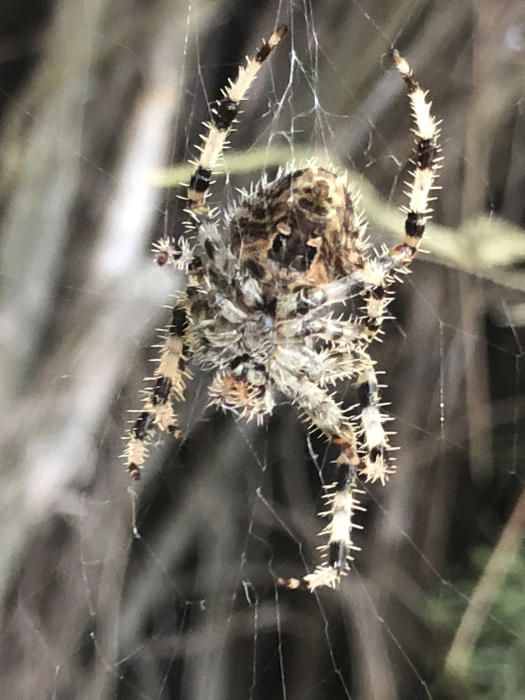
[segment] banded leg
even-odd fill
[[[291,589],[302,589],[313,591],[319,587],[336,588],[342,577],[348,572],[349,562],[353,560],[349,551],[360,549],[353,544],[351,533],[353,529],[361,529],[361,526],[354,522],[354,512],[366,510],[359,504],[358,496],[364,493],[358,486],[358,479],[354,467],[344,459],[339,463],[335,481],[325,487],[323,498],[327,501],[328,509],[319,515],[330,517],[329,525],[319,534],[329,534],[329,543],[318,548],[327,552],[327,561],[317,567],[313,573],[306,575],[300,579],[294,578],[277,578],[278,585]]]
[[[392,470],[388,465],[386,453],[389,449],[388,439],[382,423],[388,418],[380,413],[380,400],[376,374],[371,364],[358,376],[357,391],[361,412],[361,421],[363,432],[363,439],[366,451],[365,466],[362,472],[368,481],[374,482],[379,480],[383,486]]]
[[[430,196],[439,167],[438,163],[442,159],[437,157],[439,152],[438,140],[439,134],[438,123],[431,113],[431,103],[427,99],[427,92],[423,90],[415,79],[413,72],[406,60],[394,49],[392,53],[393,62],[406,83],[414,121],[415,147],[415,167],[412,181],[408,183],[409,206],[402,209],[407,213],[405,224],[405,238],[404,243],[392,249],[390,253],[398,266],[409,264],[421,242],[427,220],[429,219],[432,211],[428,206],[430,201]]]
[[[328,326],[326,319],[330,320],[330,325],[335,328],[336,322],[332,314],[326,312],[328,307],[346,302],[351,299],[360,298],[366,302],[357,317],[345,321],[347,329],[343,334],[353,341],[362,340],[368,343],[376,336],[382,325],[387,307],[392,297],[387,290],[393,281],[392,270],[395,263],[386,248],[382,257],[365,260],[363,267],[350,274],[317,287],[312,287],[288,294],[284,297],[277,310],[277,318],[286,333],[289,329],[296,335],[301,335],[301,329],[320,328],[324,325]]]
[[[184,341],[189,325],[189,320],[184,303],[182,301],[174,306],[170,323],[165,336],[159,361],[153,376],[154,384],[145,397],[143,409],[130,430],[127,444],[124,454],[127,468],[133,479],[139,480],[142,467],[147,456],[148,445],[157,429],[167,431],[176,436],[180,435],[173,407],[173,401],[182,399],[187,380],[192,375],[186,370],[187,350]]]
[[[390,299],[388,288],[392,283],[396,272],[405,271],[417,251],[424,233],[426,223],[432,213],[429,208],[430,196],[439,167],[438,124],[431,113],[431,104],[427,99],[427,94],[415,79],[408,63],[396,50],[392,50],[392,57],[395,65],[406,83],[415,127],[415,167],[412,180],[408,185],[409,206],[402,208],[406,213],[404,242],[390,250],[385,249],[379,257],[366,260],[363,268],[319,288],[314,288],[288,295],[282,306],[282,318],[291,318],[295,315],[308,315],[309,321],[325,306],[345,301],[357,294],[362,294],[365,300],[365,324],[368,329],[368,340],[372,340],[380,331]]]
[[[406,213],[405,228],[405,239],[403,243],[389,250],[385,248],[377,258],[368,259],[360,273],[363,285],[364,309],[363,325],[368,329],[369,341],[373,340],[381,331],[392,296],[389,290],[397,272],[407,272],[407,268],[417,251],[424,233],[426,223],[432,213],[429,208],[430,196],[439,167],[438,124],[431,113],[431,104],[427,99],[427,94],[415,79],[408,63],[396,50],[392,50],[392,57],[395,65],[406,83],[414,121],[415,147],[415,167],[412,178],[408,185],[409,206],[402,209]]]
[[[370,340],[380,332],[391,297],[388,291],[396,272],[404,271],[416,253],[424,233],[426,222],[430,216],[429,201],[439,166],[438,125],[431,112],[431,104],[427,99],[427,94],[415,79],[411,68],[397,50],[392,50],[392,60],[406,83],[415,126],[415,167],[412,180],[408,185],[409,206],[403,209],[406,213],[404,243],[384,252],[380,257],[366,262],[363,272],[365,306],[363,310],[365,314],[364,322],[370,333]],[[358,394],[361,407],[361,418],[367,455],[364,473],[370,481],[380,480],[383,484],[388,476],[388,468],[385,464],[385,452],[388,448],[388,443],[382,423],[384,419],[380,412],[377,379],[373,368],[370,364],[361,374],[358,381]]]
[[[197,214],[204,214],[207,210],[205,202],[210,185],[213,170],[223,150],[234,121],[239,113],[240,105],[262,65],[272,51],[279,43],[287,31],[286,26],[279,26],[264,43],[253,58],[248,58],[245,65],[240,67],[236,79],[232,81],[223,89],[222,94],[211,109],[211,121],[205,125],[207,130],[203,136],[197,166],[191,178],[187,194],[189,209]]]
[[[335,588],[347,571],[352,551],[355,547],[352,540],[352,530],[361,527],[353,521],[354,510],[362,510],[356,498],[361,491],[357,488],[358,480],[358,472],[361,468],[361,461],[357,449],[357,440],[353,426],[340,407],[328,393],[309,380],[280,372],[279,377],[279,388],[294,399],[295,403],[302,409],[303,415],[314,427],[319,428],[326,437],[340,447],[340,454],[337,460],[338,468],[335,482],[327,486],[325,498],[328,502],[328,509],[319,515],[329,516],[329,523],[320,534],[328,536],[328,544],[319,547],[324,553],[325,561],[312,572],[301,579],[278,579],[279,585],[290,588],[305,588],[311,591],[323,586]]]
[[[287,322],[305,326],[325,312],[325,307],[345,302],[349,299],[358,295],[363,290],[364,278],[362,269],[355,272],[322,285],[309,287],[283,295],[279,302],[277,310],[277,320],[282,323]]]

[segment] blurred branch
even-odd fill
[[[493,551],[482,575],[470,599],[469,604],[458,628],[445,662],[445,673],[460,680],[465,677],[473,651],[494,601],[504,582],[508,572],[516,557],[525,532],[525,490],[523,490],[496,547]]]
[[[177,60],[184,29],[179,23],[165,21],[171,10],[169,0],[161,0],[149,10],[143,32],[150,31],[149,40],[143,50],[138,32],[136,51],[142,50],[141,73],[145,84],[141,85],[131,70],[123,87],[113,89],[112,100],[100,99],[103,108],[108,104],[120,116],[126,114],[126,129],[119,129],[112,144],[114,160],[110,170],[102,172],[98,189],[92,185],[92,191],[104,211],[91,231],[88,220],[81,220],[81,234],[90,233],[89,243],[79,256],[84,277],[75,277],[77,294],[67,301],[68,314],[60,315],[60,333],[55,346],[47,339],[46,352],[38,342],[49,318],[56,322],[59,302],[53,291],[60,278],[57,271],[73,226],[72,212],[80,207],[84,185],[80,176],[90,138],[94,143],[98,122],[85,120],[87,76],[93,76],[107,54],[101,51],[92,57],[90,39],[102,41],[112,20],[111,14],[100,12],[97,1],[90,5],[93,38],[78,21],[78,14],[63,6],[57,16],[50,52],[35,79],[35,93],[58,72],[58,87],[70,95],[72,82],[79,85],[70,104],[59,92],[42,98],[49,113],[32,121],[31,142],[34,137],[43,151],[25,155],[33,164],[20,170],[20,180],[10,201],[2,251],[7,270],[5,298],[1,316],[5,330],[2,341],[6,348],[0,362],[9,388],[10,411],[0,430],[0,444],[5,457],[2,464],[3,487],[1,528],[0,606],[10,581],[11,565],[40,522],[54,509],[78,513],[78,501],[70,485],[90,482],[95,474],[98,430],[107,422],[107,409],[121,383],[129,360],[159,304],[178,282],[145,266],[143,250],[151,223],[157,215],[158,192],[143,192],[140,185],[165,156],[168,147],[170,122],[178,107],[180,90],[171,77],[170,66]],[[79,66],[70,59],[69,70],[64,72],[61,45],[74,46]],[[49,108],[49,99],[69,108],[61,116]],[[57,141],[64,159],[64,171],[55,163]],[[26,396],[19,389],[28,375],[33,381]],[[128,60],[127,55],[115,52],[115,67]],[[67,262],[72,266],[76,257],[70,256]],[[57,133],[58,121],[65,126]],[[33,235],[38,221],[38,236]]]
[[[448,264],[465,271],[506,286],[525,291],[525,275],[517,273],[509,277],[507,270],[500,269],[525,260],[525,235],[521,229],[498,217],[481,215],[454,229],[434,223],[429,224],[424,241],[424,247]],[[232,153],[225,157],[224,170],[228,176],[254,172],[258,173],[267,168],[286,165],[292,158],[295,163],[308,160],[312,153],[306,149],[294,148],[292,154],[287,146],[274,146],[269,148],[255,149],[246,152]],[[352,172],[351,179],[360,189],[363,207],[370,223],[397,238],[401,238],[404,230],[404,215],[399,209],[382,199],[368,180],[359,174]],[[149,182],[155,187],[172,188],[189,179],[192,169],[187,163],[155,172]]]

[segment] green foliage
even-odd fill
[[[490,614],[484,622],[482,631],[470,658],[465,677],[442,679],[447,692],[446,697],[465,698],[472,700],[517,700],[524,697],[525,681],[525,638],[523,621],[525,617],[525,553],[522,549],[511,566],[504,582],[497,593]],[[464,601],[452,588],[432,602],[431,611],[435,624],[448,635],[453,634],[459,625],[465,610]],[[477,548],[472,554],[472,579],[458,587],[470,597],[485,568],[492,551],[487,548]]]

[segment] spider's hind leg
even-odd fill
[[[147,455],[148,446],[157,430],[167,431],[176,436],[180,435],[173,406],[173,400],[182,400],[186,384],[191,375],[186,368],[189,351],[185,341],[190,323],[185,298],[180,298],[172,310],[171,320],[165,332],[160,356],[152,378],[154,384],[146,393],[143,408],[130,430],[124,454],[128,471],[134,480],[139,480],[141,470]]]
[[[361,509],[357,500],[359,493],[359,473],[362,468],[361,459],[358,453],[358,446],[356,432],[349,418],[330,393],[305,377],[288,372],[281,366],[274,378],[279,387],[286,395],[291,397],[301,410],[304,418],[315,428],[319,429],[331,442],[339,447],[340,453],[336,461],[337,467],[336,477],[333,483],[325,487],[326,492],[324,496],[327,501],[327,508],[321,515],[329,518],[329,522],[320,534],[328,536],[328,543],[319,547],[324,553],[324,562],[311,573],[300,579],[279,579],[278,583],[289,588],[297,588],[302,587],[312,591],[319,587],[337,587],[342,577],[348,571],[352,550],[356,549],[352,539],[352,530],[361,527],[355,522],[354,512]]]

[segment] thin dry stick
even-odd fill
[[[460,678],[465,676],[473,651],[494,601],[516,557],[525,532],[525,489],[524,489],[504,529],[500,539],[487,564],[484,572],[475,589],[456,633],[445,662],[445,674]]]
[[[509,270],[510,266],[525,259],[525,239],[521,228],[496,216],[478,216],[466,222],[458,229],[432,223],[428,227],[429,236],[425,240],[425,248],[445,262],[466,272],[511,288],[525,291],[525,277],[522,272],[513,273]],[[397,206],[393,206],[381,198],[369,181],[352,170],[351,177],[360,192],[362,205],[371,224],[395,237],[401,236],[404,229],[404,216]],[[224,157],[227,173],[236,175],[259,172],[271,166],[285,166],[290,160],[291,152],[287,146],[273,146],[269,148],[251,149],[246,152],[231,153]],[[149,180],[149,185],[158,188],[178,187],[180,183],[189,179],[192,169],[191,164],[180,164],[153,172]],[[293,154],[297,164],[307,159],[316,154],[319,164],[325,164],[323,156],[308,149],[295,147]]]

